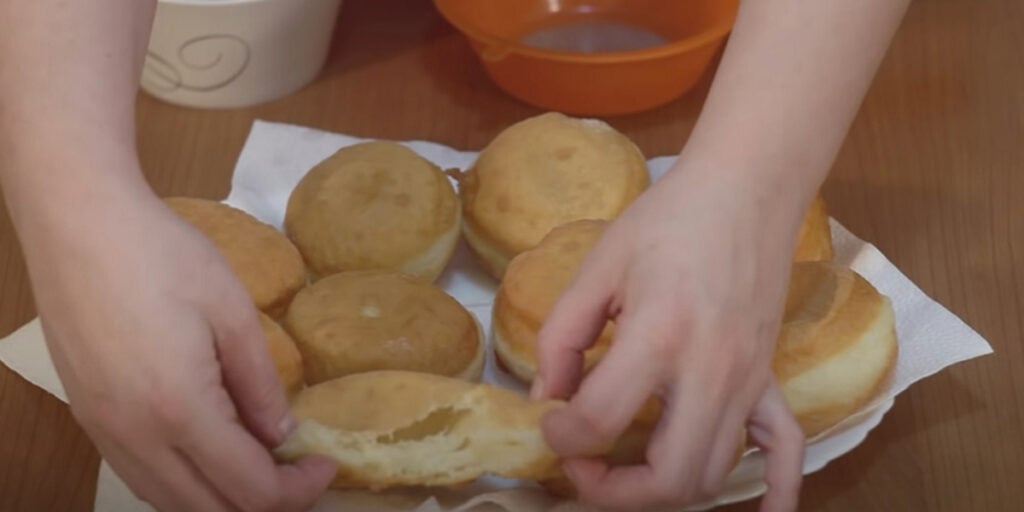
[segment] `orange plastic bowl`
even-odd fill
[[[501,88],[513,96],[541,108],[579,115],[613,115],[643,111],[666,103],[690,91],[706,70],[732,28],[738,8],[738,0],[433,0],[441,14],[468,38],[488,73]]]

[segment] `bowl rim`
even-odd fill
[[[449,8],[452,0],[433,0],[435,7],[446,20],[467,37],[487,45],[487,52],[496,52],[502,55],[515,53],[541,59],[577,63],[607,64],[650,60],[677,55],[712,44],[722,39],[730,33],[735,22],[739,1],[732,0],[733,14],[726,20],[709,26],[700,32],[689,37],[664,44],[640,49],[590,53],[548,49],[524,44],[518,41],[490,34],[478,29],[472,24],[454,14]]]

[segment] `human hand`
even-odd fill
[[[548,414],[543,425],[550,446],[565,459],[565,470],[583,500],[615,509],[690,503],[716,496],[735,464],[738,446],[746,428],[752,441],[766,451],[766,491],[761,510],[784,511],[796,509],[801,478],[804,436],[775,384],[770,364],[784,304],[791,259],[805,201],[794,192],[757,183],[729,170],[679,164],[608,227],[539,332],[539,375],[532,393],[537,398],[571,398],[567,407]],[[603,460],[586,456],[611,445],[627,428],[650,396],[661,399],[662,416],[648,443],[645,465],[611,467]],[[613,344],[600,363],[583,377],[583,354],[609,319],[616,323]]]
[[[167,209],[154,197],[136,190],[109,201],[97,201],[43,230],[22,229],[37,304],[48,344],[74,414],[106,460],[136,495],[162,510],[202,511],[305,510],[312,506],[334,475],[334,464],[323,458],[308,458],[294,464],[278,465],[270,454],[293,426],[284,392],[280,387],[251,300],[213,245]]]

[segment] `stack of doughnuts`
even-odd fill
[[[250,294],[259,313],[263,334],[283,388],[294,397],[305,387],[360,373],[391,370],[429,373],[455,379],[480,380],[485,359],[485,334],[476,319],[461,304],[433,283],[444,271],[459,239],[462,211],[450,178],[438,167],[401,144],[386,141],[357,144],[342,148],[312,168],[292,190],[287,206],[283,233],[232,206],[204,199],[173,197],[164,201],[178,215],[213,241]]]
[[[531,402],[522,395],[481,381],[488,342],[475,316],[434,282],[445,272],[461,234],[477,261],[497,282],[490,341],[499,366],[526,384],[537,374],[537,333],[605,228],[651,185],[645,157],[629,139],[604,122],[548,113],[521,121],[502,131],[466,170],[444,170],[402,144],[372,141],[342,148],[313,167],[299,182],[288,199],[283,233],[234,208],[208,200],[169,198],[167,204],[215,242],[251,295],[282,387],[288,392],[300,427],[275,454],[285,461],[316,453],[333,457],[341,466],[334,487],[379,490],[395,487],[457,485],[487,474],[540,481],[554,492],[570,492],[539,426],[543,414],[564,404],[559,401]],[[890,301],[857,274],[834,263],[829,216],[820,196],[812,204],[801,226],[783,321],[771,366],[790,406],[808,437],[824,432],[875,399],[891,373],[897,352]],[[605,455],[618,464],[641,462],[648,437],[660,418],[659,401],[651,399],[628,430]],[[585,355],[585,372],[600,363],[616,332],[610,320]]]
[[[502,131],[480,154],[472,168],[458,176],[464,221],[462,227],[466,240],[484,268],[497,279],[501,279],[510,260],[518,254],[533,247],[552,229],[564,223],[582,219],[614,219],[649,186],[650,179],[644,154],[627,138],[602,121],[573,119],[557,113],[548,113],[519,122]]]

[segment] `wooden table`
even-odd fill
[[[901,396],[883,422],[860,447],[805,480],[802,509],[843,511],[1020,510],[1024,506],[1024,159],[1024,3],[1019,0],[925,0],[914,3],[824,189],[834,215],[861,237],[873,242],[919,285],[989,339],[997,354],[962,364],[922,382]],[[292,97],[254,108],[230,111],[199,111],[173,107],[143,95],[138,100],[139,144],[143,168],[157,193],[222,198],[228,193],[232,167],[254,118],[281,121],[368,137],[434,140],[463,149],[479,149],[505,125],[537,112],[499,92],[480,71],[466,43],[436,16],[427,0],[348,0],[343,10],[329,64],[319,81]],[[98,454],[69,415],[67,407],[0,365],[0,511],[89,510],[94,499]],[[690,95],[654,112],[610,119],[651,155],[677,153],[689,133],[707,88],[707,80]],[[0,216],[0,335],[5,335],[34,316],[24,265],[8,218]],[[754,503],[744,503],[729,510],[754,510]]]

